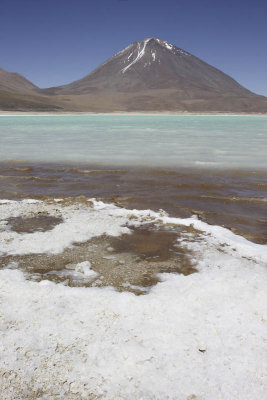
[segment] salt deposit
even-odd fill
[[[1,331],[0,388],[4,400],[27,399],[57,400],[74,399],[139,399],[212,400],[223,399],[262,400],[266,391],[264,342],[266,338],[266,280],[267,246],[254,244],[222,227],[210,226],[194,217],[183,219],[172,218],[149,210],[127,210],[92,200],[82,203],[16,201],[0,202],[0,220],[5,221],[11,217],[35,215],[39,212],[61,217],[63,222],[46,232],[16,233],[3,223],[0,232],[1,254],[58,253],[76,241],[86,241],[93,236],[131,234],[130,225],[138,226],[149,221],[158,224],[176,224],[193,228],[180,238],[179,245],[190,248],[199,272],[188,276],[173,274],[161,274],[159,283],[141,297],[127,292],[119,293],[112,288],[72,288],[46,281],[38,283],[26,280],[18,265],[0,271]],[[69,271],[80,274],[89,279],[94,272],[89,259]],[[195,240],[195,230],[198,230],[198,240]]]

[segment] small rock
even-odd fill
[[[76,264],[75,264],[69,263],[71,264],[67,264],[65,267],[65,269],[70,270],[75,270]]]
[[[113,256],[104,256],[101,258],[109,260],[113,260],[117,257]]]

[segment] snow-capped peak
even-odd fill
[[[151,37],[139,42],[135,42],[120,52],[116,54],[116,56],[121,55],[125,53],[126,58],[123,62],[124,65],[120,72],[124,74],[129,70],[130,70],[132,66],[139,62],[145,55],[144,64],[144,68],[156,62],[159,63],[164,59],[164,54],[161,53],[159,46],[163,48],[163,51],[170,51],[173,55],[184,56],[190,56],[190,54],[166,41],[162,40],[158,38]],[[131,51],[128,53],[129,49]]]

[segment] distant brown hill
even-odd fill
[[[39,88],[20,74],[6,71],[5,70],[0,68],[0,90],[3,91],[13,92],[18,93],[22,93],[31,92]]]
[[[0,69],[0,110],[17,111],[32,111],[30,110],[39,111],[62,110],[62,106],[58,104],[53,104],[58,102],[56,99],[52,99],[51,96],[42,95],[39,88],[20,74],[6,71],[4,69]]]
[[[67,111],[91,111],[95,112],[118,111],[146,111],[233,112],[267,112],[267,98],[253,93],[242,86],[232,78],[186,51],[158,38],[149,38],[139,42],[135,42],[109,59],[88,75],[81,79],[66,85],[41,90],[21,76],[16,74],[12,80],[12,74],[7,75],[7,83],[0,72],[0,91],[4,86],[6,91],[18,92],[34,96],[31,100],[40,104],[44,102],[44,106],[53,109],[63,109]],[[0,93],[0,108],[1,106],[1,91]]]

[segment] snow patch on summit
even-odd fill
[[[173,48],[173,46],[169,44],[169,43],[165,41],[164,43],[166,48],[170,50],[174,49]]]
[[[147,44],[150,39],[146,39],[142,48],[141,47],[141,43],[138,43],[138,52],[137,56],[129,65],[122,69],[122,73],[124,73],[134,64],[143,57],[145,53],[145,49],[147,45]]]
[[[156,42],[169,51],[174,55],[181,55],[190,56],[190,54],[183,50],[173,45],[166,41],[156,38],[148,38],[140,42],[135,43],[127,47],[123,50],[115,55],[115,56],[123,54],[127,50],[132,46],[135,46],[128,56],[127,54],[122,64],[127,64],[120,72],[124,73],[128,70],[135,64],[145,55],[146,51],[147,44],[150,42]],[[151,52],[152,62],[156,62],[156,48],[152,47]],[[144,64],[144,68],[149,65],[151,65],[151,62],[147,62]],[[160,58],[158,54],[157,61],[160,64]],[[135,56],[134,54],[137,50],[137,55]]]
[[[161,40],[157,38],[156,41],[164,47],[171,51],[175,54],[182,54],[187,56],[191,56],[189,55],[191,54],[173,45],[166,41]]]

